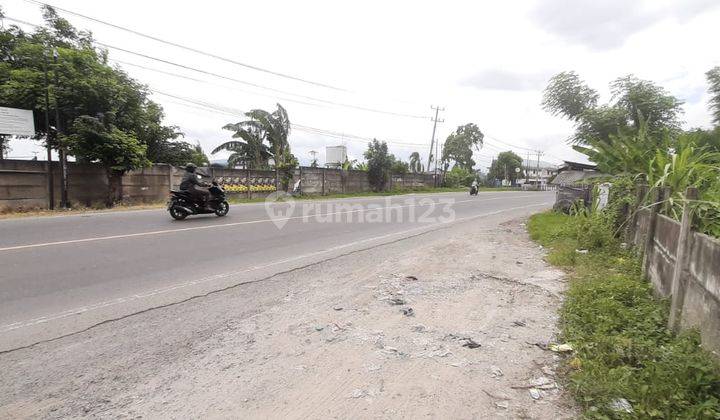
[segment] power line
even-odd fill
[[[271,70],[245,63],[195,48],[189,47],[175,42],[169,41],[128,28],[99,19],[35,0],[25,0],[26,2],[44,6],[48,6],[65,13],[79,17],[98,23],[145,38],[161,43],[226,62],[254,70],[274,75],[280,77],[304,83],[334,90],[350,92],[349,90],[324,83],[317,82],[291,75]]]
[[[317,107],[327,107],[326,105],[306,102],[284,97],[271,95],[240,89],[234,86],[230,86],[211,82],[206,80],[198,79],[183,75],[137,64],[115,59],[108,59],[110,61],[127,66],[135,67],[179,78],[220,87],[232,89],[249,94],[261,96],[279,100]]]
[[[151,88],[151,92],[192,104],[193,105],[179,104],[181,105],[210,112],[218,112],[237,117],[246,117],[241,111],[227,107],[210,104],[206,102],[195,99],[187,98],[156,90]],[[364,143],[373,140],[373,138],[344,133],[318,128],[307,126],[301,124],[291,123],[292,127],[297,130],[329,137],[342,139],[350,141],[360,141]],[[426,146],[418,143],[412,143],[390,140],[382,140],[388,143],[399,147],[408,148],[416,148]]]
[[[171,61],[119,47],[94,40],[95,44],[109,49],[113,49],[154,61],[160,62],[164,64],[184,69],[241,84],[261,89],[323,103],[343,107],[369,112],[416,119],[427,119],[427,116],[409,114],[383,110],[328,100],[294,93],[238,79],[209,71]],[[36,28],[42,28],[42,26],[18,19],[5,16],[5,19],[27,25]]]
[[[535,150],[533,149],[515,145],[505,142],[487,134],[484,136],[503,145],[513,148],[515,148],[527,151],[531,151],[534,152]]]

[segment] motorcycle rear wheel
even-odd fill
[[[223,201],[218,204],[216,211],[215,209],[215,213],[218,217],[222,217],[226,215],[229,211],[229,204],[225,201]]]
[[[172,206],[169,210],[171,217],[176,220],[181,220],[185,219],[188,215],[188,213],[184,210],[176,206]]]

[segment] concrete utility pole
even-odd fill
[[[529,182],[529,165],[530,153],[528,150],[527,154],[527,158],[525,161],[525,169],[524,167],[526,177],[525,178],[525,184],[528,184]]]
[[[434,180],[436,186],[437,184],[437,152],[435,152],[435,156],[433,156],[434,150],[433,152],[434,147],[437,149],[435,142],[435,138],[436,128],[438,122],[444,122],[444,119],[438,120],[439,111],[444,111],[445,109],[438,106],[431,106],[431,109],[435,110],[435,117],[430,119],[434,122],[431,140],[430,151],[428,159],[428,163],[427,170],[430,171],[433,158],[434,158],[436,164],[434,173],[435,171]]]
[[[59,157],[61,168],[61,197],[60,206],[63,210],[69,208],[68,197],[68,185],[67,162],[67,154],[64,146],[58,145],[59,149]],[[56,136],[58,139],[62,132],[62,128],[59,108],[58,97],[59,82],[58,71],[58,54],[57,49],[53,49],[53,55],[55,67],[54,72],[55,87],[54,91],[55,107],[56,129]]]
[[[540,188],[540,172],[539,174],[540,165],[539,167],[540,161],[540,157],[542,153],[542,152],[538,150],[537,153],[537,159],[536,178],[536,184],[538,191]]]
[[[45,116],[47,163],[48,202],[48,208],[52,211],[54,208],[54,180],[52,168],[52,149],[50,139],[50,134],[49,99],[49,89],[48,68],[47,51],[43,50],[44,68],[45,92]]]

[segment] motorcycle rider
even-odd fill
[[[188,163],[185,168],[186,171],[181,182],[179,187],[181,191],[188,191],[194,199],[198,201],[203,207],[207,207],[207,203],[210,197],[210,193],[206,187],[206,183],[201,182],[196,173],[197,166],[192,163]]]

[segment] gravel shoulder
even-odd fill
[[[439,418],[572,418],[578,414],[554,377],[559,356],[540,347],[555,338],[558,309],[564,287],[563,273],[547,265],[542,259],[544,252],[528,239],[522,220],[508,220],[498,215],[344,256],[257,282],[101,325],[79,334],[0,355],[0,418],[124,417],[177,418],[320,418],[339,417],[388,418],[429,416]]]

